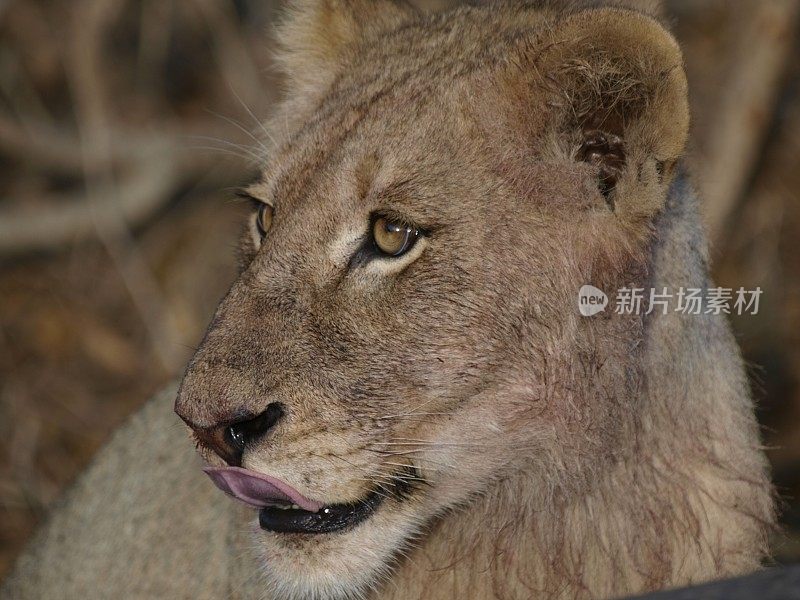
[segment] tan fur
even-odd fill
[[[377,485],[387,491],[400,469],[415,468],[408,493],[388,498],[370,519],[350,531],[322,536],[285,536],[258,531],[253,516],[201,482],[197,461],[160,400],[117,436],[26,555],[3,591],[3,597],[90,597],[461,598],[610,598],[746,572],[759,568],[773,516],[772,494],[739,351],[724,318],[711,315],[578,315],[576,293],[587,282],[610,291],[626,286],[669,288],[710,286],[704,240],[692,191],[678,171],[688,131],[687,91],[679,47],[657,20],[622,3],[573,2],[487,3],[430,14],[391,0],[301,0],[294,3],[281,30],[281,63],[288,72],[286,100],[273,122],[275,149],[251,195],[275,205],[274,225],[262,243],[251,225],[242,237],[242,274],[221,305],[182,385],[175,408],[184,419],[209,427],[280,400],[288,412],[268,436],[244,453],[244,466],[284,479],[307,496],[329,503],[359,500]],[[424,244],[406,257],[354,265],[349,262],[374,210],[392,211],[430,230]],[[596,168],[578,160],[582,137],[595,128],[619,136],[625,143],[625,167],[608,199],[599,192]],[[207,462],[221,461],[201,444]]]

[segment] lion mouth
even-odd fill
[[[380,504],[383,497],[377,492],[373,492],[357,502],[328,505],[324,506],[317,512],[309,512],[297,507],[273,506],[262,508],[259,512],[259,525],[263,530],[279,533],[294,533],[315,534],[328,533],[345,530],[353,527],[370,517]]]
[[[306,497],[283,481],[263,474],[239,467],[207,468],[202,469],[220,490],[252,507],[259,509],[259,525],[264,530],[279,533],[292,533],[315,534],[336,532],[350,528],[367,519],[379,506],[384,496],[375,490],[356,502],[326,505]]]

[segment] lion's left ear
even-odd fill
[[[581,11],[564,17],[521,49],[501,83],[501,93],[512,100],[512,120],[516,126],[543,141],[538,155],[545,160],[551,158],[557,162],[565,159],[588,164],[595,176],[597,188],[611,208],[621,215],[650,217],[661,208],[675,165],[684,151],[688,135],[689,117],[687,85],[681,52],[675,39],[657,20],[636,11],[613,8],[600,8]]]
[[[552,47],[560,64],[552,71],[557,86],[566,92],[561,134],[570,138],[575,160],[587,162],[597,168],[598,188],[611,204],[628,200],[628,209],[638,213],[649,213],[660,208],[660,201],[652,196],[652,188],[667,185],[671,179],[673,170],[687,143],[689,120],[687,83],[680,48],[670,33],[654,19],[634,11],[615,9],[596,9],[572,15],[553,31]]]
[[[277,62],[288,79],[288,92],[290,96],[314,95],[329,84],[340,71],[346,52],[360,41],[378,36],[382,33],[399,26],[414,14],[414,9],[403,0],[291,0],[276,33],[278,48],[276,55]]]

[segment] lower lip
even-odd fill
[[[333,533],[346,530],[356,526],[370,517],[381,503],[383,496],[376,492],[373,492],[363,499],[352,503],[325,506],[316,513],[298,509],[285,509],[274,507],[264,507],[259,512],[259,525],[263,530],[278,533],[313,534]]]

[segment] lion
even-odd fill
[[[115,436],[34,541],[3,588],[2,598],[262,598],[291,599],[612,598],[751,572],[761,565],[774,519],[773,494],[742,360],[724,313],[617,309],[611,304],[590,317],[580,314],[577,291],[587,284],[598,290],[710,288],[708,256],[695,196],[683,165],[690,121],[681,49],[647,2],[481,2],[427,14],[396,0],[294,0],[280,26],[278,62],[286,75],[286,98],[269,125],[273,145],[259,179],[242,192],[254,207],[241,239],[241,269],[184,375],[174,406],[199,451],[196,455],[170,410],[171,392],[155,400]]]

